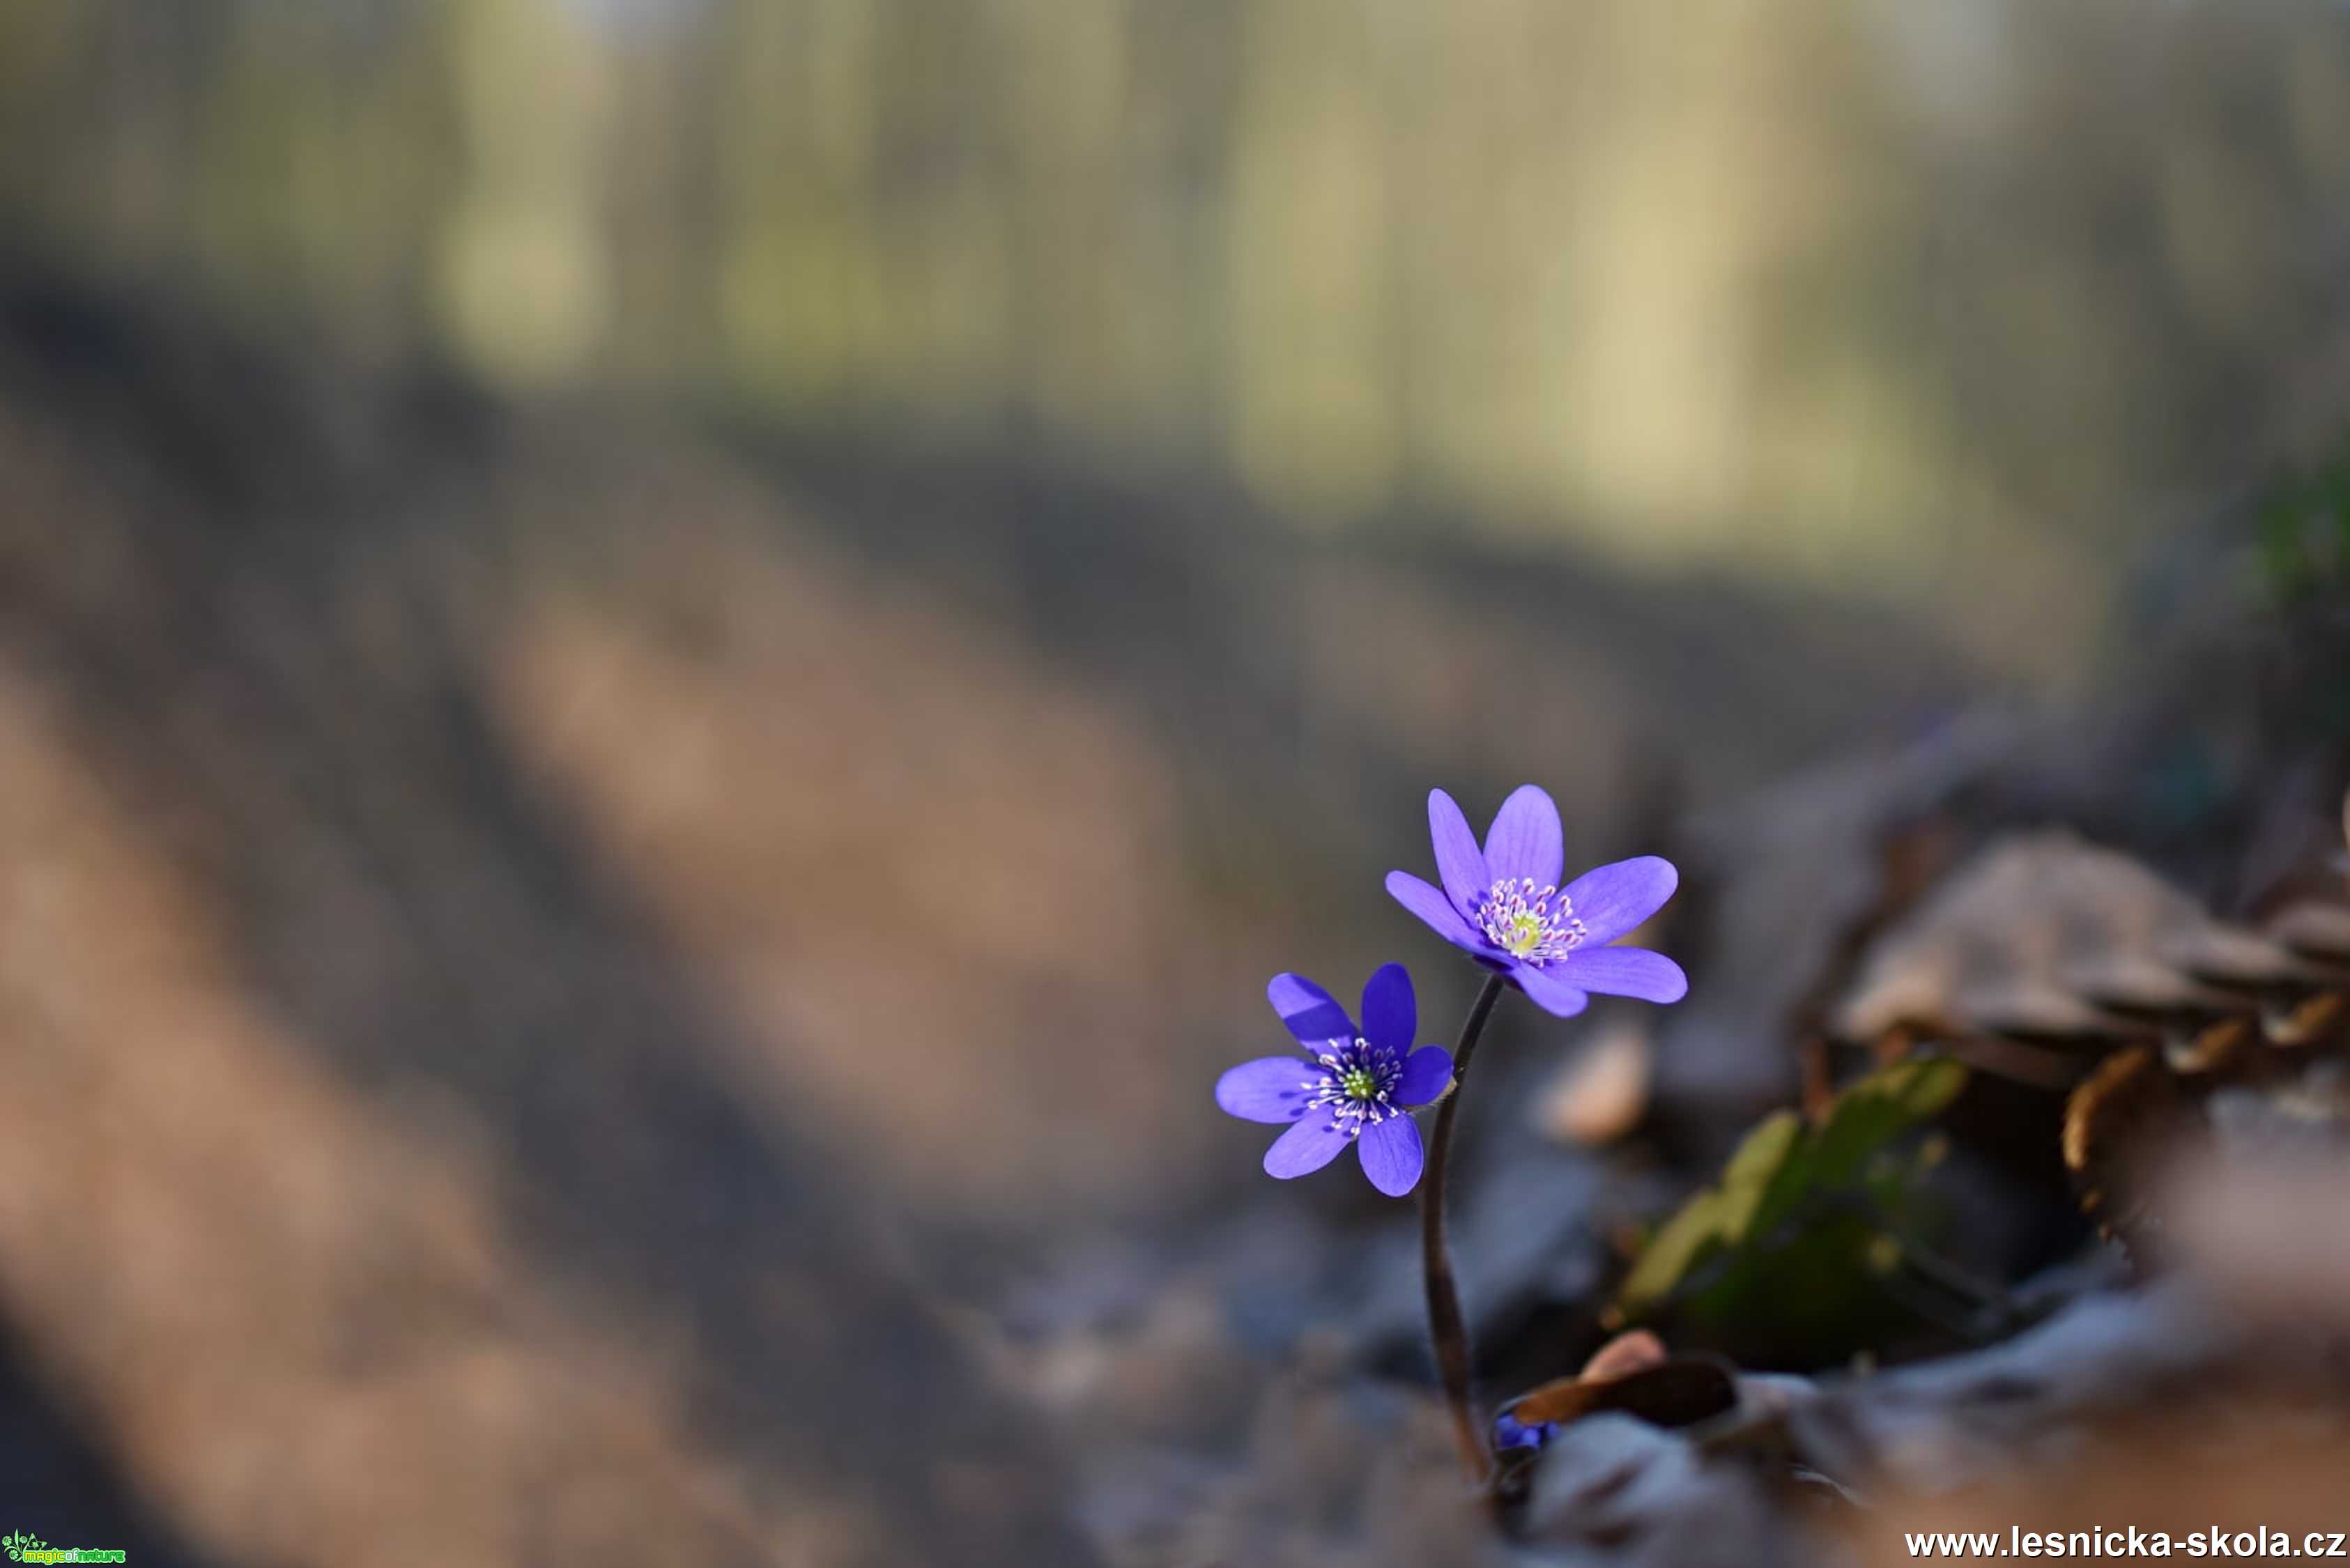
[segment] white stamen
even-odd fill
[[[1301,1085],[1312,1090],[1306,1110],[1327,1109],[1334,1124],[1350,1139],[1358,1137],[1366,1127],[1375,1126],[1404,1111],[1391,1100],[1403,1066],[1398,1051],[1372,1046],[1359,1037],[1350,1042],[1330,1041],[1333,1050],[1317,1054],[1315,1061],[1324,1070],[1324,1076]]]
[[[1536,969],[1562,959],[1584,942],[1589,935],[1583,920],[1575,914],[1570,898],[1555,886],[1538,887],[1529,878],[1498,880],[1487,891],[1476,912],[1485,936],[1498,948]]]

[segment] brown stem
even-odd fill
[[[1456,1115],[1470,1063],[1486,1023],[1504,987],[1503,977],[1494,973],[1487,978],[1465,1020],[1453,1055],[1453,1084],[1439,1106],[1431,1134],[1421,1195],[1423,1269],[1430,1325],[1436,1361],[1453,1421],[1456,1438],[1473,1481],[1483,1482],[1489,1468],[1488,1438],[1477,1418],[1471,1397],[1472,1354],[1450,1257],[1446,1233],[1445,1196],[1449,1157]]]

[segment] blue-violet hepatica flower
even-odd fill
[[[1669,898],[1679,883],[1675,867],[1659,857],[1642,857],[1599,867],[1561,886],[1563,838],[1558,810],[1546,791],[1527,784],[1505,799],[1481,847],[1458,805],[1441,789],[1430,794],[1430,822],[1441,888],[1400,870],[1389,873],[1385,885],[1396,900],[1482,965],[1503,973],[1545,1011],[1563,1017],[1580,1013],[1593,992],[1629,996],[1665,1004],[1686,995],[1687,979],[1674,961],[1649,950],[1608,946],[1644,922]]]
[[[1219,1107],[1239,1118],[1266,1124],[1290,1124],[1264,1155],[1263,1169],[1274,1178],[1289,1179],[1320,1169],[1352,1142],[1370,1184],[1388,1196],[1404,1196],[1417,1184],[1424,1163],[1421,1137],[1409,1110],[1440,1098],[1451,1080],[1451,1055],[1440,1046],[1412,1047],[1417,1022],[1413,987],[1403,966],[1390,963],[1375,971],[1363,991],[1360,1029],[1328,992],[1298,974],[1274,976],[1268,988],[1268,999],[1305,1054],[1261,1058],[1232,1068],[1220,1077],[1215,1093]]]

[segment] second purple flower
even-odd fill
[[[1306,1054],[1260,1058],[1223,1073],[1214,1090],[1218,1106],[1232,1116],[1263,1124],[1290,1124],[1264,1155],[1267,1174],[1287,1180],[1320,1169],[1352,1143],[1370,1184],[1388,1196],[1405,1196],[1418,1183],[1424,1163],[1424,1146],[1409,1110],[1440,1098],[1452,1079],[1451,1056],[1439,1046],[1412,1047],[1417,1023],[1414,990],[1403,966],[1390,963],[1375,971],[1364,989],[1359,1031],[1336,999],[1311,980],[1288,972],[1274,977],[1268,988],[1269,1001]]]

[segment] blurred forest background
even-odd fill
[[[0,6],[0,188],[14,238],[79,270],[174,291],[360,357],[433,351],[503,387],[619,386],[733,403],[797,429],[1065,452],[1107,464],[1232,474],[1284,517],[1325,528],[1431,512],[1527,543],[1570,538],[1650,568],[1707,566],[1932,598],[1979,654],[2043,675],[2074,656],[2112,546],[2228,493],[2305,425],[2339,414],[2342,303],[2350,159],[2350,47],[2334,5],[1843,0],[1724,5],[1700,16],[1620,0],[1585,5],[1013,0],[537,0],[126,3]]]
[[[0,1447],[0,1525],[159,1562],[1368,1563],[1367,1508],[1399,1561],[1482,1561],[1451,1508],[1362,1461],[1385,1503],[1291,1472],[1287,1422],[1406,1431],[1430,1459],[1405,1214],[1338,1179],[1274,1189],[1207,1093],[1218,1068],[1278,1046],[1263,981],[1296,968],[1344,992],[1386,958],[1411,963],[1434,1039],[1474,988],[1378,889],[1389,867],[1424,870],[1423,794],[1442,784],[1479,818],[1528,778],[1565,806],[1570,861],[1669,852],[1691,871],[1675,940],[1697,985],[1653,1049],[1655,1149],[1618,1168],[1528,1110],[1578,1032],[1504,1017],[1470,1193],[1462,1265],[1498,1364],[1540,1375],[1587,1333],[1623,1218],[1650,1220],[1799,1079],[1790,1035],[1871,894],[1839,880],[1879,830],[1961,794],[2126,841],[2222,904],[2282,775],[2298,805],[2339,800],[2340,685],[2262,641],[2279,607],[2350,560],[2272,503],[2328,469],[2350,417],[2350,9],[2326,0],[1743,0],[1703,8],[1623,0],[0,0],[0,1059],[19,1123],[0,1144],[0,1307],[13,1427]],[[1221,1533],[1288,1489],[1318,1501],[1251,1549]],[[2080,1236],[2059,1226],[1983,1264],[2018,1273]]]

